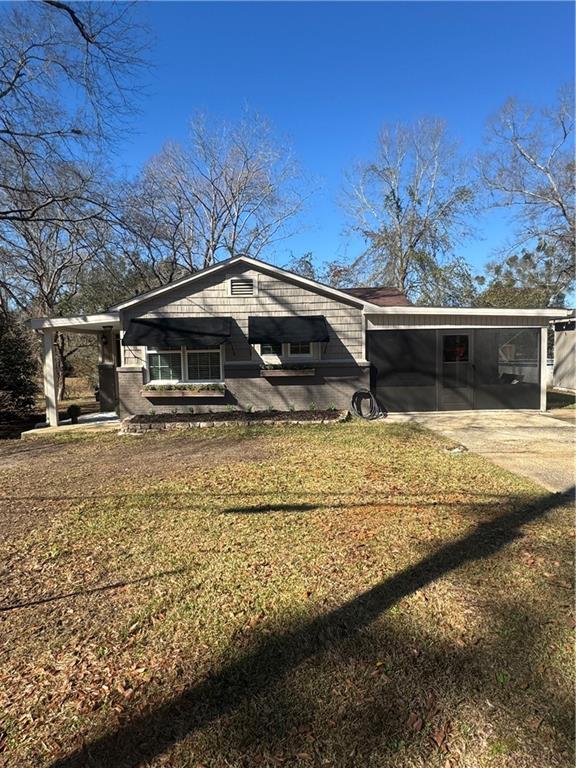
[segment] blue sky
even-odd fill
[[[289,249],[298,255],[311,250],[318,262],[357,253],[360,244],[343,236],[344,216],[337,203],[346,169],[357,160],[371,157],[379,127],[385,122],[411,121],[423,115],[445,118],[453,135],[472,153],[479,148],[486,120],[511,95],[538,105],[552,102],[559,87],[572,79],[574,68],[574,4],[566,2],[437,2],[337,3],[149,2],[138,6],[139,17],[151,28],[154,37],[148,85],[136,131],[121,149],[120,159],[131,173],[169,139],[183,139],[190,115],[200,110],[225,119],[238,119],[246,105],[270,118],[278,133],[288,137],[300,162],[322,185],[310,202],[305,231],[279,247],[275,262],[286,263]],[[504,216],[491,214],[477,222],[479,237],[462,247],[461,252],[479,269],[511,231]]]

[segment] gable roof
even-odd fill
[[[379,306],[412,306],[412,304],[403,292],[396,288],[382,287],[376,286],[374,287],[356,287],[343,289],[346,293],[370,303]]]
[[[243,264],[249,267],[299,284],[311,290],[318,291],[330,296],[336,300],[349,304],[355,304],[359,307],[370,307],[371,303],[358,296],[354,296],[346,291],[333,288],[311,279],[303,277],[293,272],[247,256],[242,255],[218,263],[194,273],[181,279],[139,295],[113,306],[110,310],[121,310],[135,305],[194,282],[208,275],[212,275],[228,268],[232,265]]]

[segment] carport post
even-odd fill
[[[547,368],[548,328],[546,327],[541,328],[540,347],[540,411],[546,412],[547,402]]]
[[[43,329],[43,371],[44,387],[46,407],[46,420],[51,427],[59,425],[57,395],[57,375],[55,358],[54,353],[54,332],[49,329]]]

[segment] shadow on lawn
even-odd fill
[[[100,500],[114,500],[131,501],[156,499],[160,501],[164,499],[172,501],[181,499],[188,509],[200,508],[207,505],[189,503],[199,495],[197,490],[182,491],[158,489],[147,491],[120,493],[111,493],[69,494],[47,495],[42,494],[24,495],[0,495],[0,501],[37,501],[41,502],[60,501],[75,501],[86,502]],[[324,497],[353,500],[352,504],[343,506],[370,506],[381,501],[396,504],[403,507],[413,504],[420,506],[437,506],[441,503],[436,501],[426,503],[431,494],[410,494],[401,490],[394,494],[382,493],[372,495],[363,491],[324,493]],[[291,491],[282,489],[277,491],[258,490],[258,497],[282,497],[286,498],[317,497],[317,492],[313,490]],[[501,500],[503,496],[499,493],[476,492],[466,489],[465,494],[467,498],[480,497],[486,500],[485,505],[491,504],[493,500]],[[215,500],[241,498],[248,496],[247,492],[211,491],[210,498]],[[513,496],[515,502],[524,498],[528,502],[534,498],[532,494],[526,493],[523,497],[519,495]],[[222,511],[251,511],[252,507],[230,508]],[[440,502],[445,506],[462,506],[462,500],[455,502]],[[310,506],[316,509],[323,508],[323,503]],[[260,507],[264,509],[266,505],[255,505],[254,510]],[[403,500],[399,504],[398,499]]]
[[[291,740],[292,747],[299,739],[306,748],[305,734],[293,709],[293,676],[305,674],[308,685],[310,712],[322,701],[328,706],[332,693],[317,685],[314,676],[326,657],[340,648],[340,664],[354,663],[356,657],[367,658],[374,652],[370,640],[371,624],[398,602],[463,565],[489,557],[523,535],[522,526],[538,519],[563,501],[557,493],[530,504],[521,499],[522,507],[476,526],[473,531],[327,613],[274,634],[264,634],[236,660],[223,664],[218,670],[152,710],[134,715],[112,732],[90,742],[72,754],[51,764],[53,768],[71,768],[85,765],[114,767],[147,765],[171,747],[178,753],[178,745],[193,732],[201,740],[209,738],[201,729],[222,717],[219,738],[238,751],[236,765],[251,765],[247,752],[252,747],[275,749]],[[348,735],[337,764],[355,766],[367,761],[371,739],[381,738],[384,728],[393,752],[398,746],[406,705],[406,680],[388,694],[384,685],[380,696],[366,700],[361,689],[346,697],[346,709],[325,725],[334,741]],[[484,702],[487,695],[478,676],[469,673],[480,663],[490,672],[491,657],[482,658],[484,651],[471,644],[461,648],[443,647],[440,640],[419,666],[408,667],[411,687],[422,695],[420,706],[430,722],[437,716],[423,710],[436,707],[433,701],[424,702],[424,693],[446,684],[461,707],[465,698]],[[570,719],[571,702],[555,701],[553,689],[545,693],[563,732]],[[504,637],[502,647],[504,654],[516,653],[515,663],[526,665],[530,652],[525,635],[519,631],[519,646],[512,650]],[[386,630],[386,642],[406,656],[411,654],[411,637]],[[188,754],[181,764],[203,764],[203,755]],[[441,750],[443,737],[432,734],[433,741]],[[299,764],[306,765],[309,756],[299,756]],[[495,601],[506,602],[506,596],[495,596]],[[506,611],[515,617],[512,605]],[[541,680],[540,688],[551,687]],[[257,764],[277,764],[273,760]]]
[[[317,510],[323,508],[324,505],[313,504],[309,503],[300,503],[284,504],[264,504],[239,507],[232,507],[223,509],[220,514],[266,514],[274,512],[297,513]],[[329,504],[330,508],[342,508],[351,505],[337,504]]]
[[[129,579],[118,581],[111,583],[77,590],[72,592],[56,595],[52,595],[37,599],[13,604],[5,606],[0,605],[0,612],[7,612],[57,601],[75,597],[84,596],[105,591],[118,589],[126,586],[147,583],[165,577],[179,574],[184,572],[189,569],[183,567],[178,569],[170,570],[148,575],[133,579]]]

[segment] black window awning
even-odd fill
[[[285,317],[271,316],[263,316],[261,317],[249,317],[249,344],[260,343],[305,342],[328,342],[329,336],[325,316],[289,316]]]
[[[217,346],[227,341],[231,333],[231,317],[207,317],[194,318],[156,318],[131,320],[122,341],[124,346],[145,346],[161,349],[165,349],[184,346],[204,348]]]

